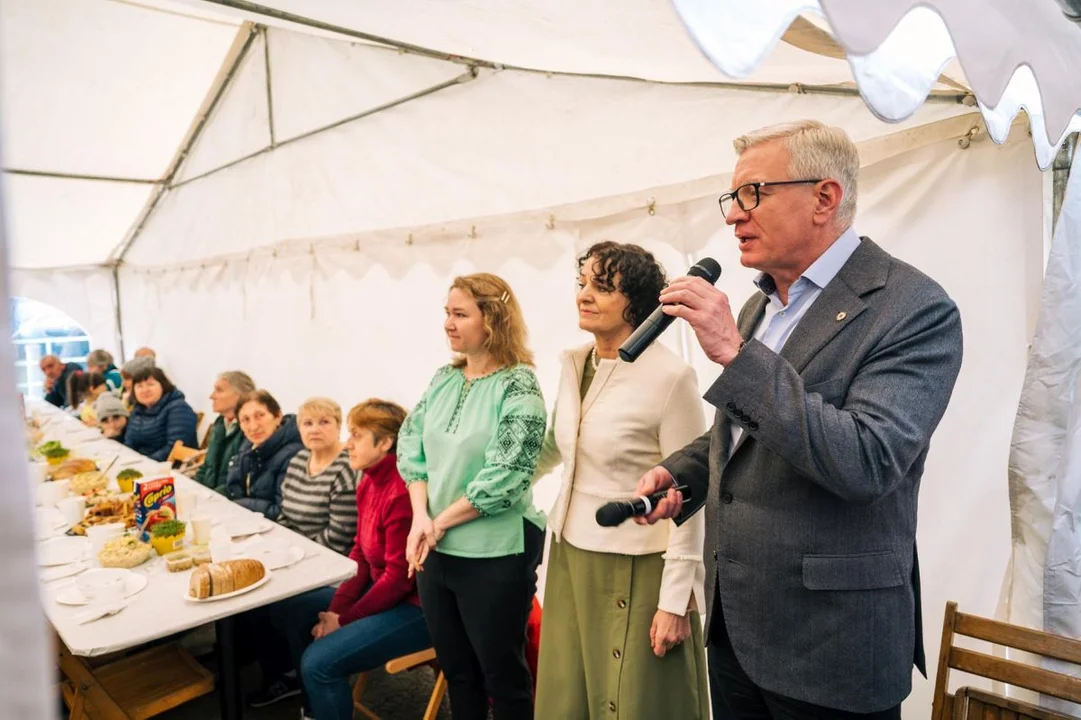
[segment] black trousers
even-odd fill
[[[713,720],[901,720],[901,705],[883,711],[867,714],[855,713],[824,707],[782,696],[759,687],[748,677],[738,662],[727,631],[719,594],[715,588],[714,612],[707,649]]]
[[[491,558],[464,558],[433,552],[427,558],[423,572],[417,574],[419,596],[438,661],[447,681],[452,715],[455,720],[487,720],[490,698],[494,720],[529,720],[533,718],[532,677],[525,658],[526,630],[537,582],[537,570],[543,553],[544,531],[523,520],[525,537],[523,554]]]

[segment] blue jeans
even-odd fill
[[[308,705],[315,720],[353,720],[352,692],[349,680],[351,675],[374,669],[392,659],[431,647],[431,642],[421,608],[406,602],[381,613],[353,621],[327,636],[313,642],[303,654],[299,667]]]
[[[303,653],[312,641],[311,630],[319,622],[318,614],[327,610],[336,590],[332,586],[309,591],[248,612],[240,616],[239,629],[243,642],[258,661],[261,667],[264,685],[271,683],[287,672],[297,670]]]

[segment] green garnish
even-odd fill
[[[125,480],[129,479],[133,480],[138,479],[143,477],[143,473],[136,469],[132,468],[128,468],[119,472],[117,475],[117,480]]]
[[[178,535],[184,532],[186,525],[184,522],[177,520],[166,520],[154,525],[152,529],[153,536],[158,537],[169,537]]]

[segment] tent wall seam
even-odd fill
[[[678,82],[654,80],[631,76],[546,70],[506,64],[469,56],[455,55],[317,20],[244,0],[202,0],[204,2],[303,26],[397,49],[404,52],[442,61],[495,70],[511,70],[535,74],[641,82],[663,85],[759,90],[771,92],[797,92],[813,94],[860,96],[858,88],[825,85],[821,86],[775,83],[701,82]],[[973,98],[969,92],[931,90],[924,102],[964,103],[966,98]]]

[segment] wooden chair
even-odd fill
[[[955,695],[953,707],[953,717],[957,719],[986,720],[1076,720],[1076,718],[1035,706],[1025,702],[969,687],[961,687]]]
[[[432,667],[436,676],[435,683],[425,712],[422,720],[434,720],[438,715],[446,689],[446,679],[436,662],[435,650],[430,648],[423,651],[394,659],[387,662],[385,668],[388,674],[396,674],[424,666]],[[370,720],[381,720],[374,712],[363,704],[362,699],[369,679],[367,673],[363,673],[358,676],[353,688],[353,700],[354,710]]]
[[[71,720],[141,720],[158,715],[200,696],[212,692],[215,686],[214,676],[197,662],[189,653],[176,643],[162,645],[95,667],[87,659],[75,656],[57,639],[57,660],[61,675],[60,690]]]
[[[960,720],[964,718],[1027,718],[1043,720],[1067,717],[1014,700],[973,688],[961,688],[955,696],[947,693],[950,669],[954,669],[1076,703],[1081,703],[1081,679],[1051,670],[960,647],[954,644],[954,635],[961,635],[1045,657],[1081,666],[1081,641],[958,612],[956,602],[948,602],[946,608],[932,709],[932,720]]]
[[[182,441],[177,440],[169,454],[166,461],[169,465],[175,468],[181,464],[194,463],[205,457],[207,451],[189,448],[183,445]]]

